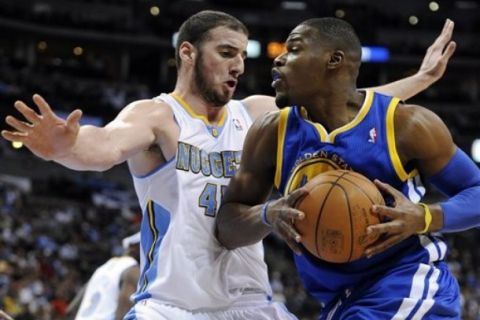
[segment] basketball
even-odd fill
[[[379,223],[379,217],[371,212],[371,205],[376,204],[384,204],[384,199],[374,183],[364,176],[356,172],[343,170],[330,170],[315,177],[304,186],[310,192],[298,202],[296,207],[305,213],[304,219],[296,221],[295,227],[302,236],[302,244],[313,255],[325,261],[336,263],[345,263],[360,259],[364,254],[364,249],[378,238],[378,235],[368,236],[366,232],[367,226]]]

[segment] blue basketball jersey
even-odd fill
[[[295,106],[280,111],[275,179],[275,186],[285,195],[302,186],[319,173],[334,169],[343,169],[357,171],[372,180],[376,179],[389,184],[399,190],[413,202],[418,202],[425,193],[419,174],[414,168],[406,168],[402,165],[396,148],[394,134],[394,113],[400,99],[387,96],[371,91],[366,91],[364,103],[354,119],[347,124],[329,133],[321,124],[310,122],[304,108]],[[410,271],[386,281],[402,283],[412,282],[411,288],[415,288],[412,280],[430,283],[433,271],[427,267],[444,259],[447,251],[445,243],[438,236],[428,235],[414,235],[382,253],[369,259],[365,258],[345,264],[329,263],[316,258],[305,251],[303,255],[295,256],[295,262],[301,278],[307,290],[326,306],[325,311],[339,309],[338,303],[350,295],[352,288],[358,288],[368,280],[377,279],[387,271],[404,266],[410,266]],[[418,304],[413,303],[410,313],[422,308],[421,300],[436,293],[436,287],[432,285],[417,295]],[[418,264],[426,264],[426,270],[419,272]],[[393,309],[401,307],[403,300],[399,300]],[[414,290],[405,293],[408,297]],[[390,295],[382,293],[384,299]],[[394,314],[398,311],[393,310],[389,313]]]

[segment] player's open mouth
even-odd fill
[[[237,83],[236,81],[232,80],[226,82],[228,86],[228,87],[233,88],[235,88]]]
[[[279,73],[276,69],[272,69],[272,77],[273,81],[272,81],[271,85],[273,88],[277,88],[282,80],[280,72]]]

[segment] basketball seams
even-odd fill
[[[319,209],[319,213],[316,218],[315,229],[315,247],[316,255],[319,256],[319,244],[318,246],[319,240],[318,233],[320,220],[321,220],[323,210],[328,198],[332,191],[335,185],[336,184],[332,181],[327,181],[329,182],[325,182],[315,185],[315,188],[312,188],[311,192],[312,191],[321,186],[326,184],[330,184],[331,185],[329,190],[328,190],[326,195]]]
[[[373,200],[368,193],[367,193],[357,184],[351,180],[343,176],[342,176],[345,181],[349,182],[353,185],[359,190],[361,191],[361,193],[365,195],[371,203],[372,205],[376,204]],[[374,214],[379,221],[381,221],[380,217],[378,213],[374,213]],[[361,177],[358,177],[351,175],[352,176],[355,178],[362,179]],[[370,182],[370,180],[366,180],[369,182]]]
[[[346,200],[349,216],[348,214],[350,229],[350,248],[349,257],[347,262],[350,262],[352,258],[354,246],[354,239],[355,239],[354,235],[353,220],[349,197],[345,189],[342,185],[337,182],[340,180],[346,180],[344,176],[349,174],[348,170],[339,176],[337,180],[335,180],[334,184],[343,191],[344,199]]]
[[[369,182],[371,182],[370,180],[354,175],[355,171],[345,171],[340,177],[346,181],[349,182],[362,192],[370,201],[373,206],[375,203],[368,193],[367,193],[356,183],[350,179],[344,176],[350,176],[361,180],[365,180]],[[328,173],[330,172],[326,172],[322,175],[330,177],[339,177],[338,175],[330,174]],[[378,213],[374,213],[374,214],[379,221],[381,221],[380,216]],[[338,181],[338,180],[339,179],[335,180]]]
[[[340,176],[336,176],[336,180],[327,182],[321,183],[315,186],[316,187],[326,184],[332,184],[326,195],[321,205],[319,214],[317,216],[317,220],[315,226],[315,240],[316,238],[315,245],[316,255],[320,257],[319,248],[319,239],[318,235],[319,225],[325,205],[326,204],[331,193],[335,186],[340,187],[344,194],[344,197],[347,199],[346,193],[342,186],[337,183],[341,178],[349,172],[347,171],[341,174]],[[350,205],[348,204],[349,211],[350,229],[352,228],[352,220],[350,209]],[[353,248],[353,244],[351,244],[350,255],[349,261],[350,261]],[[353,231],[351,229],[351,234],[353,234]],[[315,188],[311,190],[313,191],[315,189]],[[353,237],[351,237],[352,242]]]

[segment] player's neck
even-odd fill
[[[312,102],[311,107],[307,109],[309,115],[312,121],[320,123],[329,131],[332,131],[350,122],[354,119],[362,105],[365,97],[364,94],[355,90],[333,90],[326,94],[317,96]]]
[[[172,93],[173,96],[181,101],[182,104],[186,104],[196,115],[204,117],[212,124],[220,122],[223,117],[223,113],[225,112],[224,107],[216,106],[208,102],[201,96],[181,87],[177,86]]]

